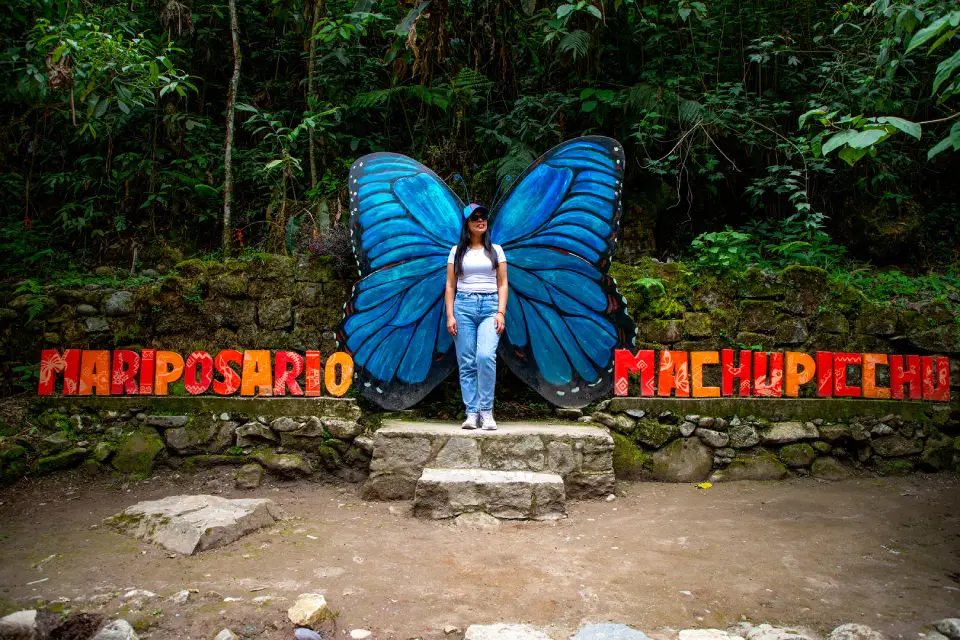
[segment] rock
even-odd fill
[[[697,424],[692,421],[684,421],[679,424],[678,428],[679,432],[682,437],[689,437],[695,432],[697,428]]]
[[[463,640],[550,640],[550,636],[540,629],[531,625],[521,624],[510,624],[499,623],[490,625],[470,625],[467,629]]]
[[[155,269],[148,268],[142,270],[139,274],[145,277],[158,278],[161,274]]]
[[[217,431],[216,425],[209,421],[204,421],[184,427],[169,429],[164,432],[164,438],[168,447],[174,450],[180,455],[200,453],[203,446],[213,439]]]
[[[883,457],[897,457],[920,453],[923,449],[923,444],[921,439],[910,439],[897,435],[892,435],[875,439],[869,444],[876,454]]]
[[[129,434],[124,435],[119,444],[118,451],[114,456],[111,463],[116,470],[126,473],[134,473],[149,474],[161,452],[165,452],[165,444],[156,431],[150,428],[140,428]]]
[[[713,462],[713,454],[711,449],[694,438],[683,438],[675,440],[652,455],[651,475],[654,479],[670,482],[697,482],[705,480],[712,468]]]
[[[454,519],[454,524],[459,528],[475,530],[496,530],[501,527],[501,523],[499,519],[484,512],[475,512],[465,513],[458,516]]]
[[[181,590],[168,599],[175,604],[180,605],[186,604],[190,600],[191,592],[188,590]]]
[[[111,317],[118,317],[130,315],[134,312],[134,298],[132,293],[127,291],[119,291],[108,296],[105,302],[105,315]]]
[[[861,423],[851,423],[848,428],[850,436],[857,442],[865,442],[871,440],[871,435],[869,429]]]
[[[323,595],[307,593],[299,596],[296,602],[288,611],[288,618],[295,626],[302,627],[315,628],[324,622],[335,619],[335,614],[329,608]]]
[[[816,640],[816,636],[812,636],[801,631],[787,628],[777,628],[767,624],[761,624],[751,629],[747,635],[747,640]]]
[[[893,428],[883,423],[879,423],[870,430],[871,434],[875,436],[879,436],[888,435],[895,433]]]
[[[571,408],[561,408],[557,407],[555,411],[558,418],[569,420],[575,420],[583,416],[583,413],[581,409]]]
[[[960,640],[960,618],[945,618],[934,623],[934,626],[938,631],[952,640]]]
[[[319,634],[311,629],[305,628],[298,628],[295,632],[295,640],[323,640],[323,637]]]
[[[817,439],[819,436],[817,429],[812,423],[790,422],[775,423],[761,434],[763,444],[788,444],[807,439]]]
[[[697,421],[697,425],[699,428],[710,429],[715,425],[716,419],[712,417],[700,417]]]
[[[954,439],[948,436],[930,436],[925,443],[923,452],[919,460],[919,465],[922,470],[929,471],[935,471],[958,468],[960,471],[960,450],[953,447]]]
[[[816,454],[813,447],[805,443],[795,443],[797,444],[787,445],[781,448],[779,457],[788,467],[797,468],[809,466],[814,460]]]
[[[693,338],[708,338],[712,336],[711,320],[709,314],[705,313],[696,313],[688,312],[684,313],[683,324],[684,331],[687,336]]]
[[[888,640],[885,635],[871,628],[864,625],[853,623],[842,625],[834,629],[829,635],[827,640]]]
[[[363,432],[363,428],[358,422],[325,417],[321,419],[324,428],[335,438],[341,440],[348,441],[352,440]]]
[[[728,434],[709,429],[702,428],[698,428],[695,434],[705,444],[716,449],[726,447],[730,440],[730,438]]]
[[[231,417],[229,413],[224,412],[219,414],[219,420],[222,421],[230,421]]]
[[[736,455],[736,451],[732,448],[720,448],[714,452],[715,456],[723,458],[733,459]]]
[[[218,633],[213,640],[239,640],[239,637],[233,632],[229,629],[225,628]]]
[[[622,624],[604,623],[599,624],[589,624],[582,627],[577,632],[570,640],[650,640],[645,634],[630,627]]]
[[[355,629],[350,631],[350,636],[352,640],[367,640],[372,637],[372,633],[368,630],[362,629]]]
[[[93,453],[93,457],[95,461],[102,464],[106,464],[114,452],[114,448],[110,443],[104,442],[100,442],[95,446]]]
[[[296,431],[302,428],[304,423],[298,422],[289,417],[281,417],[274,420],[270,423],[270,427],[273,431],[280,432],[289,432]],[[265,423],[266,419],[265,418],[259,421]]]
[[[775,338],[775,344],[780,345],[798,345],[804,343],[810,335],[805,322],[799,318],[791,318],[781,322],[776,331]]]
[[[183,495],[168,497],[160,500],[141,502],[108,519],[104,522],[133,537],[158,544],[172,551],[186,555],[226,545],[255,530],[272,524],[284,518],[284,513],[269,499],[238,499],[232,500],[210,495]]]
[[[41,454],[47,456],[62,452],[72,447],[73,443],[63,432],[57,432],[44,437],[38,444],[38,448]]]
[[[740,449],[752,447],[759,443],[760,439],[755,427],[749,424],[740,424],[738,418],[734,418],[730,425],[728,433],[730,438],[729,445],[735,448]],[[735,426],[734,422],[738,422]]]
[[[91,640],[139,640],[138,636],[131,625],[126,620],[120,619],[110,623],[101,629]]]
[[[658,419],[661,423],[668,424],[677,424],[680,422],[679,417],[674,414],[670,411],[663,411],[658,415]]]
[[[677,437],[679,430],[677,426],[670,424],[664,424],[654,420],[644,419],[636,422],[634,437],[637,442],[641,443],[653,448],[659,448],[671,440]]]
[[[834,458],[830,457],[819,457],[813,463],[811,467],[811,473],[815,478],[827,480],[842,480],[850,477],[850,471]]]
[[[713,429],[717,431],[726,432],[729,426],[728,421],[722,418],[716,418],[714,422]]]
[[[679,631],[679,640],[737,640],[738,636],[728,634],[727,632],[717,629],[687,629]]]
[[[646,415],[646,411],[637,409],[629,409],[624,412],[629,416],[636,419],[643,419]]]
[[[242,466],[238,471],[235,478],[235,486],[239,489],[254,489],[259,487],[262,482],[264,474],[263,468],[258,464],[253,463]]]
[[[283,298],[265,299],[260,301],[258,307],[258,322],[261,327],[265,329],[272,329],[277,330],[290,328],[293,324],[293,317],[292,298],[288,297]]]
[[[34,640],[38,638],[37,615],[37,610],[21,610],[0,618],[0,639],[7,640]]]
[[[779,480],[786,476],[788,472],[787,468],[773,455],[766,452],[762,452],[754,456],[737,458],[733,460],[727,468],[715,474],[716,481],[757,480],[761,481],[772,480]]]
[[[476,468],[480,466],[480,447],[477,439],[468,437],[451,437],[442,447],[435,458],[434,465],[439,468]]]
[[[358,448],[365,453],[369,455],[373,455],[374,447],[374,439],[369,437],[362,436],[358,436],[353,440],[353,444]]]
[[[823,455],[829,454],[832,450],[831,445],[825,442],[821,441],[817,441],[812,444],[812,446],[817,453]]]
[[[88,304],[80,304],[75,309],[78,316],[84,317],[92,317],[97,315],[98,311],[96,308]]]
[[[39,458],[34,464],[33,471],[38,474],[42,474],[58,470],[68,469],[77,466],[86,458],[89,453],[87,449],[78,447],[50,456]]]
[[[280,442],[278,436],[268,427],[258,422],[249,422],[237,428],[235,432],[236,438],[236,446],[243,447],[255,446],[266,443],[273,444]]]
[[[147,415],[145,422],[146,425],[164,429],[182,427],[186,426],[190,419],[186,416],[149,415]]]
[[[312,465],[306,460],[295,454],[282,454],[266,453],[256,456],[256,460],[261,464],[269,471],[285,477],[295,477],[299,475],[310,475],[313,471]]]
[[[96,317],[89,317],[85,319],[84,324],[86,333],[99,333],[108,332],[110,328],[108,321],[103,317],[98,316]]]

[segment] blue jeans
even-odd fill
[[[455,339],[462,395],[467,414],[481,411],[492,410],[496,375],[496,352],[499,340],[494,323],[498,305],[498,293],[485,294],[456,292],[454,306],[454,317],[457,323],[457,335]]]

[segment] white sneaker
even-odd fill
[[[493,416],[492,410],[485,411],[481,411],[482,430],[496,430],[497,426],[496,422]]]
[[[462,429],[475,429],[479,428],[479,417],[477,413],[468,413],[466,419],[462,424]]]

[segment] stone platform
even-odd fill
[[[410,500],[415,498],[419,481],[425,470],[453,469],[543,473],[554,474],[563,480],[565,498],[584,499],[604,497],[614,491],[615,483],[612,461],[613,440],[607,428],[595,426],[516,422],[499,424],[496,431],[466,430],[448,423],[388,421],[376,432],[369,478],[363,488],[363,498],[374,500]]]
[[[481,511],[498,518],[508,519],[556,520],[566,516],[564,482],[558,474],[523,471],[496,471],[481,469],[428,469],[424,470],[416,486],[414,516],[436,519],[455,517],[462,514]]]

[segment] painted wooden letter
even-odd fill
[[[703,365],[715,365],[720,363],[720,354],[715,351],[709,351],[707,352],[691,352],[690,357],[691,361],[690,372],[691,370],[692,391],[693,397],[719,397],[721,393],[720,387],[705,387],[703,384]]]
[[[868,353],[863,355],[862,389],[864,398],[875,398],[886,399],[891,397],[891,393],[889,388],[876,386],[876,365],[888,365],[888,356],[885,354],[872,354]]]
[[[140,382],[140,395],[149,395],[153,393],[154,387],[155,365],[156,350],[151,349],[143,349],[141,353]]]
[[[213,366],[213,361],[211,357],[207,352],[202,351],[198,351],[190,354],[186,360],[184,380],[185,389],[192,395],[197,395],[203,393],[208,390],[212,382]],[[199,377],[197,374],[197,366],[199,364],[200,368]]]
[[[278,351],[275,355],[274,369],[275,375],[274,388],[273,392],[275,396],[282,396],[286,394],[287,388],[293,396],[303,396],[303,392],[296,379],[304,371],[304,360],[299,354],[289,351]]]
[[[921,399],[920,361],[920,357],[916,355],[906,355],[906,368],[904,364],[904,356],[895,355],[890,357],[891,397],[900,400],[904,399],[904,385],[909,384],[908,398],[912,400]]]
[[[734,349],[724,349],[721,353],[722,372],[721,385],[721,393],[725,396],[734,396],[734,380],[739,380],[738,391],[738,396],[750,396],[752,379],[751,374],[751,362],[752,352],[747,350],[740,351],[739,366],[734,368]]]
[[[321,359],[321,355],[320,351],[305,351],[305,395],[308,397],[317,397],[321,395],[322,390]]]
[[[270,352],[266,350],[244,351],[242,369],[241,396],[253,396],[258,390],[260,396],[272,396],[273,384],[270,357]]]
[[[817,394],[821,397],[833,397],[833,366],[834,356],[833,352],[817,352],[816,356],[817,370]]]
[[[110,360],[109,351],[103,350],[84,350],[81,359],[81,369],[79,387],[79,395],[91,395],[95,388],[97,396],[110,394]]]
[[[349,390],[352,380],[354,368],[354,363],[350,355],[344,352],[336,352],[327,359],[325,367],[325,384],[328,392],[334,396],[342,396]],[[337,369],[338,365],[340,369],[340,383],[337,382]]]
[[[243,359],[243,354],[238,351],[229,349],[220,351],[214,361],[215,370],[223,377],[223,381],[213,379],[213,389],[215,394],[222,395],[230,395],[236,392],[240,388],[241,382],[241,378],[237,371],[230,366],[231,362],[242,365]]]
[[[654,350],[640,350],[634,355],[628,350],[622,349],[615,352],[614,393],[619,396],[627,396],[629,392],[629,374],[639,372],[641,380],[641,396],[654,396]]]
[[[834,395],[838,397],[861,397],[861,387],[847,385],[847,369],[848,365],[862,365],[862,355],[858,353],[839,353],[834,353],[833,379],[834,377]]]
[[[116,395],[136,395],[140,392],[136,379],[140,366],[140,357],[136,352],[128,350],[115,350],[113,354],[113,360],[111,386],[111,394]]]
[[[922,356],[921,361],[921,375],[923,390],[923,398],[928,401],[949,402],[950,398],[949,363],[948,358],[942,357]],[[937,367],[934,372],[934,363]]]
[[[796,352],[787,352],[786,357],[785,380],[785,395],[791,397],[798,397],[800,385],[810,382],[816,375],[817,366],[813,358],[808,354]]]
[[[63,391],[64,395],[73,395],[77,392],[80,367],[80,359],[81,351],[77,349],[66,349],[62,355],[56,350],[43,350],[41,354],[40,372],[38,392],[39,395],[51,395],[55,388],[57,375],[62,372],[64,378]]]
[[[781,397],[783,393],[784,354],[780,352],[773,352],[769,354],[770,372],[767,376],[767,353],[761,352],[755,352],[753,365],[754,369],[754,396]]]
[[[176,352],[164,351],[157,351],[156,356],[155,389],[156,395],[168,395],[168,385],[177,381],[182,376],[184,368],[184,361],[182,356]]]
[[[687,351],[660,351],[660,358],[658,389],[658,396],[671,396],[671,391],[675,389],[677,397],[690,397],[690,388],[688,372]]]

